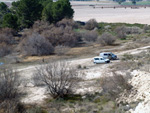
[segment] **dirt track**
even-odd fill
[[[97,90],[95,85],[90,85],[92,84],[91,82],[95,82],[95,80],[100,78],[105,73],[110,73],[109,69],[108,67],[116,63],[116,62],[120,62],[118,61],[120,60],[112,61],[112,63],[106,64],[99,64],[97,65],[93,64],[92,59],[92,58],[85,58],[81,59],[73,59],[67,62],[70,62],[70,64],[76,67],[79,65],[88,67],[85,69],[80,69],[79,71],[83,73],[83,78],[88,82],[84,82],[76,92],[79,93],[84,93],[90,91],[95,91]],[[36,68],[34,68],[40,65],[35,65],[37,66],[32,66],[24,68],[18,70],[21,74],[21,76],[24,81],[23,83],[22,81],[22,87],[25,92],[28,92],[28,94],[22,101],[26,103],[38,103],[36,104],[43,102],[44,98],[48,97],[46,92],[45,87],[35,87],[33,84],[33,83],[32,79],[31,79]],[[124,54],[126,53],[137,54],[139,52],[147,50],[150,46],[145,46],[147,47],[143,47],[135,49],[119,52],[116,53],[119,57]],[[88,83],[89,85],[87,85]],[[90,81],[90,84],[89,83]]]

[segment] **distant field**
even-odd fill
[[[150,16],[149,11],[150,13],[150,8],[140,8],[136,9],[126,8],[114,8],[116,9],[110,8],[96,8],[98,7],[94,8],[93,6],[117,6],[118,4],[119,3],[108,1],[100,1],[102,2],[90,1],[86,2],[82,1],[73,1],[71,2],[72,8],[73,8],[75,12],[74,16],[74,20],[85,21],[85,22],[89,20],[90,19],[94,18],[99,22],[118,23],[128,23],[132,24],[134,23],[149,24],[150,26]],[[137,2],[137,5],[150,5],[150,2]],[[17,0],[0,0],[1,1],[6,2],[8,4],[9,4],[8,2],[15,1]],[[122,5],[133,5],[129,2],[124,2],[126,3],[122,3]]]
[[[141,2],[136,2],[136,5],[150,5],[150,1],[139,1]],[[120,5],[133,5],[132,2],[124,2]]]
[[[137,23],[146,24],[150,24],[150,16],[149,11],[150,13],[150,8],[140,8],[136,9],[126,8],[127,9],[123,8],[115,8],[117,9],[109,8],[104,9],[100,8],[94,8],[91,6],[73,6],[74,12],[75,10],[74,18],[75,20],[84,21],[86,22],[87,21],[92,18],[95,18],[98,22],[102,22],[117,23],[115,22],[124,23],[132,23],[130,24]],[[81,4],[79,1],[78,4]],[[72,5],[74,4],[72,1]],[[87,4],[85,1],[84,3]],[[77,2],[74,3],[77,4]],[[91,4],[93,3],[91,2],[90,2]],[[83,4],[83,2],[81,3]]]

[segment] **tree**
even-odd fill
[[[19,23],[20,23],[22,27],[26,27],[28,28],[32,26],[34,22],[35,21],[41,18],[42,6],[39,2],[38,0],[20,0],[20,2],[17,9],[17,14],[19,18]]]
[[[4,27],[8,27],[14,29],[18,29],[18,24],[17,23],[18,19],[17,16],[10,13],[9,13],[5,15],[4,16],[3,21],[2,25],[3,24],[2,26]]]
[[[125,0],[112,0],[118,2],[120,4],[123,2],[127,1]]]
[[[131,0],[132,2],[132,4],[136,5],[136,0]]]
[[[4,15],[8,13],[9,11],[9,10],[6,4],[2,2],[0,4],[0,27],[2,27],[2,24]]]
[[[52,23],[54,19],[53,18],[52,13],[53,15],[52,8],[53,2],[52,1],[48,3],[44,8],[42,12],[42,19],[48,21],[50,23]]]
[[[49,3],[53,2],[53,0],[39,0],[39,3],[42,4],[43,8],[44,7]]]
[[[7,5],[3,2],[1,2],[0,5],[0,11],[5,11],[5,13],[8,9]]]
[[[71,7],[69,0],[58,0],[58,1],[53,3],[52,9],[53,13],[54,22],[57,22],[63,19],[64,18],[72,18],[74,13],[74,11]]]
[[[59,0],[56,2],[49,1],[49,2],[44,8],[42,14],[43,19],[49,21],[50,23],[55,22],[55,23],[63,19],[64,18],[72,18],[74,13],[73,9],[71,7],[69,0]]]
[[[15,1],[13,2],[12,3],[12,7],[10,8],[12,13],[16,14],[16,12],[18,9],[19,3],[20,5],[20,1]]]
[[[50,94],[53,98],[56,98],[61,97],[61,98],[65,97],[65,96],[73,93],[72,90],[73,92],[73,88],[79,81],[78,76],[78,72],[67,63],[65,61],[61,61],[59,62],[55,62],[42,66],[38,68],[37,69],[36,73],[34,73],[34,75],[33,79],[35,84],[38,85],[46,85],[47,88]]]

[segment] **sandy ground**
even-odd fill
[[[143,100],[143,101],[139,103],[135,109],[136,110],[131,109],[131,111],[130,109],[131,113],[150,113],[150,86],[149,88],[150,82],[150,73],[141,71],[133,71],[133,75],[134,75],[131,81],[131,83],[137,91],[137,94],[135,95],[130,95],[133,97],[129,100],[132,101],[136,101],[140,99]]]

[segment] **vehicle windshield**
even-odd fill
[[[94,60],[99,60],[99,58],[94,58]]]

